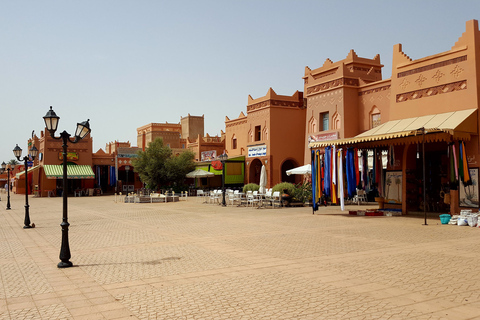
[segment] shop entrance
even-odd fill
[[[253,159],[250,165],[249,174],[249,183],[253,183],[258,184],[260,183],[260,175],[261,171],[262,163],[259,159]]]
[[[425,207],[425,211],[430,212],[449,212],[450,209],[449,204],[445,203],[444,193],[448,193],[448,168],[447,143],[443,142],[425,144],[425,192],[423,189],[423,171],[422,144],[415,144],[410,146],[408,150],[408,155],[406,175],[406,198],[408,211],[418,211],[423,212]],[[424,205],[424,191],[426,200]]]

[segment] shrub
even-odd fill
[[[243,189],[243,193],[247,193],[247,191],[258,191],[260,187],[258,184],[253,183],[249,183],[249,184],[244,185]]]
[[[279,191],[282,193],[284,189],[287,189],[287,193],[291,196],[294,201],[299,201],[304,203],[312,197],[312,190],[311,183],[307,182],[300,183],[296,185],[287,182],[283,182],[276,185],[272,188],[272,192]]]
[[[295,201],[296,200],[304,203],[309,200],[312,199],[312,186],[310,182],[305,182],[295,185],[294,193],[292,195]]]
[[[278,191],[283,194],[283,190],[286,189],[288,194],[293,196],[295,187],[295,185],[291,183],[285,182],[283,182],[276,185],[272,188],[272,192]]]

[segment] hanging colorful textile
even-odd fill
[[[470,176],[467,158],[464,142],[460,140],[460,160],[463,172],[463,175],[461,176],[464,186],[467,186],[472,184],[471,178]]]
[[[393,167],[395,163],[395,162],[394,146],[390,145],[388,155],[389,163],[391,167]]]
[[[356,147],[354,150],[354,164],[355,168],[356,184],[357,182],[356,188],[361,185],[361,177],[359,167],[358,150]]]
[[[339,196],[341,209],[343,212],[345,208],[344,205],[344,199],[343,172],[343,150],[340,148],[337,153],[338,157],[338,184]]]
[[[355,152],[353,148],[348,148],[346,152],[346,168],[347,188],[348,198],[353,198],[356,193],[356,188],[357,184],[356,180],[355,163]]]
[[[379,196],[383,196],[383,183],[382,185],[383,171],[382,152],[381,150],[378,150],[378,152],[376,155],[376,182],[377,190],[379,194]]]
[[[450,172],[450,189],[455,190],[457,190],[458,181],[456,180],[455,175],[455,164],[454,157],[453,152],[454,154],[453,147],[453,143],[452,143],[448,145],[449,152]]]
[[[332,165],[331,178],[332,176],[331,195],[331,200],[332,204],[337,204],[337,173],[336,154],[336,149],[335,144],[332,149],[331,157]]]
[[[459,142],[459,153],[458,164],[459,180],[463,182],[464,182],[464,174],[463,159],[462,155],[463,151],[462,144],[463,143]]]
[[[331,151],[331,147],[329,146],[325,148],[324,169],[324,193],[327,197],[331,195],[331,191],[330,187],[331,183],[331,173],[330,175],[331,169],[331,156],[330,158]]]
[[[376,176],[376,160],[375,162],[376,149],[373,150],[372,167],[372,178],[371,187],[373,190],[375,186]]]
[[[109,180],[110,184],[108,185],[113,186],[117,185],[116,184],[115,166],[114,168],[114,166],[110,166],[110,178]]]
[[[454,143],[452,146],[453,152],[454,164],[455,174],[455,178],[457,182],[459,181],[458,164],[457,157],[458,159],[456,148]]]
[[[368,181],[368,154],[366,150],[365,149],[362,153],[362,167],[363,173],[362,171],[363,189],[365,190],[367,189]]]
[[[317,195],[316,177],[317,165],[315,159],[316,161],[315,151],[311,149],[311,172],[312,192],[312,204],[313,212],[317,211],[318,207],[316,199],[317,198],[316,193]]]
[[[320,200],[323,196],[323,187],[322,183],[323,177],[322,179],[323,171],[323,163],[322,156],[319,150],[316,154],[317,156],[317,180],[317,190],[318,190],[317,194],[318,198],[317,201],[321,201]]]

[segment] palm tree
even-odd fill
[[[400,202],[400,189],[399,187],[401,183],[401,180],[398,176],[395,180],[395,184],[397,185],[397,201]]]
[[[386,199],[389,199],[389,188],[392,182],[392,180],[390,176],[389,176],[386,181],[387,188],[386,195]]]
[[[14,166],[18,164],[19,164],[21,163],[16,160],[17,159],[12,159],[6,164],[9,164],[13,166]]]

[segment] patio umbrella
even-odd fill
[[[293,174],[299,174],[303,175],[307,174],[311,174],[311,164],[307,164],[307,165],[302,166],[291,169],[286,171],[286,174],[289,176]]]
[[[199,169],[197,169],[195,170],[190,172],[186,174],[186,177],[189,178],[194,178],[196,181],[196,178],[203,178],[210,177],[214,176],[214,173]],[[197,185],[195,182],[195,186]]]
[[[186,177],[189,178],[202,178],[214,176],[214,173],[199,169],[197,169],[193,171],[186,174]]]
[[[266,193],[267,177],[265,165],[262,165],[260,177],[260,181],[259,185],[260,185],[259,191],[261,194],[265,194]]]

